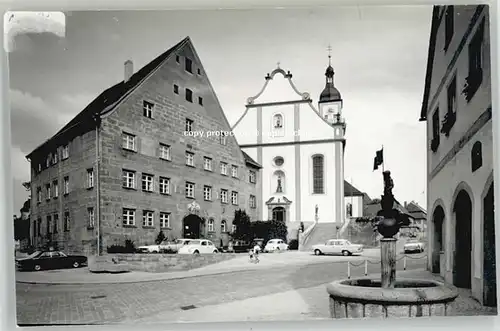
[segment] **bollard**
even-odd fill
[[[364,275],[367,276],[368,266],[368,262],[369,261],[365,260],[365,268]]]
[[[347,265],[347,276],[349,280],[351,277],[350,263],[348,260]]]
[[[403,264],[403,270],[406,270],[407,259],[406,255],[404,255]]]

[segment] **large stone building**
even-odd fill
[[[325,88],[319,96],[318,106],[315,107],[309,93],[300,92],[293,83],[291,72],[278,67],[266,76],[264,85],[256,95],[248,99],[245,112],[232,128],[243,150],[264,167],[258,185],[259,204],[262,205],[261,218],[265,220],[274,219],[286,222],[290,230],[296,229],[301,222],[310,223],[312,222],[330,224],[329,231],[334,238],[337,229],[347,219],[344,195],[344,157],[346,125],[342,116],[343,99],[334,84],[334,69],[329,64],[325,73]]]
[[[472,295],[485,305],[496,306],[496,283],[493,191],[493,159],[490,39],[488,6],[435,6],[433,10],[427,69],[421,117],[421,121],[427,121],[427,133],[428,149],[427,164],[428,184],[427,193],[429,217],[428,226],[429,256],[428,267],[432,272],[442,275],[446,281],[459,287],[471,289]]]
[[[27,156],[32,166],[31,182],[32,194],[31,214],[33,219],[32,236],[34,244],[40,244],[51,238],[66,250],[94,254],[99,246],[101,252],[112,244],[123,244],[125,237],[134,240],[136,244],[152,244],[161,229],[169,238],[190,237],[204,237],[212,240],[217,245],[228,241],[235,209],[245,209],[253,220],[260,214],[261,204],[256,187],[261,166],[241,150],[233,136],[220,134],[230,132],[230,127],[189,36],[135,73],[131,60],[124,63],[124,80],[104,91],[61,130]],[[203,132],[204,136],[193,136],[193,132]]]

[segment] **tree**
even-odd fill
[[[162,230],[161,229],[155,241],[156,244],[160,245],[166,238]]]
[[[249,217],[244,210],[239,209],[235,211],[234,219],[232,224],[236,227],[235,231],[232,233],[232,237],[237,240],[250,241],[253,239],[253,234],[251,221]]]

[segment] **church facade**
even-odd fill
[[[301,222],[308,223],[336,223],[339,227],[346,219],[344,195],[344,157],[346,125],[342,116],[342,97],[334,85],[334,71],[331,65],[327,66],[325,87],[316,106],[308,93],[299,91],[293,83],[291,72],[284,70],[278,66],[275,70],[267,74],[263,87],[255,96],[248,98],[245,112],[232,128],[242,150],[262,166],[261,175],[257,184],[257,195],[260,199],[262,220],[277,220],[285,222],[289,229],[297,229]],[[276,95],[283,96],[276,99]]]

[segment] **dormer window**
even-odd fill
[[[68,158],[69,158],[69,145],[65,145],[64,147],[63,145],[62,155],[62,159],[64,160]]]

